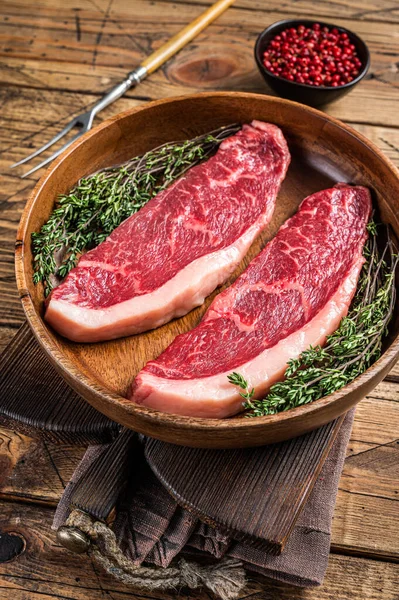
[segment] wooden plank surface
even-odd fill
[[[212,0],[130,0],[37,0],[1,0],[0,13],[0,350],[6,345],[24,319],[14,283],[13,246],[21,211],[39,173],[23,181],[7,167],[55,134],[69,118],[93,102],[154,49],[207,6]],[[327,0],[316,4],[311,0],[292,0],[282,3],[277,0],[237,0],[234,6],[167,65],[102,113],[96,121],[155,98],[206,90],[232,89],[270,93],[254,65],[252,49],[259,30],[278,19],[300,16],[330,21],[353,29],[366,40],[373,56],[369,77],[352,93],[326,109],[329,113],[348,122],[374,142],[399,167],[399,38],[398,34],[399,8],[397,0]],[[325,584],[321,589],[304,592],[282,586],[253,580],[243,596],[257,599],[294,600],[305,599],[398,600],[399,520],[399,366],[358,406],[352,437],[339,488],[332,533],[332,552]],[[107,597],[117,600],[128,597],[140,599],[150,595],[132,592],[97,571],[89,561],[66,553],[56,543],[50,526],[53,509],[84,449],[45,444],[4,429],[0,431],[0,530],[20,533],[26,540],[26,551],[11,561],[0,565],[0,599],[32,600],[61,598],[88,599]],[[209,598],[207,594],[190,593],[190,598]],[[153,593],[154,598],[165,599],[175,596]]]
[[[39,11],[33,11],[30,3],[5,0],[3,6],[4,17],[0,24],[0,66],[3,83],[13,86],[45,90],[50,89],[98,95],[120,79],[123,75],[186,23],[198,14],[202,3],[185,2],[171,3],[167,12],[168,3],[135,0],[135,11],[124,0],[114,0],[108,11],[108,3],[85,0],[73,0],[66,5],[60,1],[42,0]],[[258,3],[240,2],[235,5],[163,68],[141,84],[139,90],[130,90],[126,97],[149,99],[194,92],[206,89],[237,89],[245,91],[270,92],[254,65],[252,53],[255,38],[262,28],[279,19],[300,14],[298,3],[282,5],[275,1],[271,3]],[[380,16],[385,15],[376,28],[372,19],[360,19],[361,7],[353,12],[338,10],[338,2],[328,18],[339,16],[339,24],[355,30],[361,35],[369,46],[373,56],[372,67],[367,79],[348,96],[327,109],[329,113],[351,122],[357,121],[361,102],[361,120],[366,123],[399,126],[399,115],[395,103],[398,82],[396,58],[399,51],[396,20],[397,14],[392,2],[385,10],[373,7]],[[166,20],[159,20],[159,11],[164,11]],[[96,42],[101,33],[101,44]]]
[[[366,399],[358,405],[351,441],[340,484],[333,525],[332,544],[335,551],[346,549],[359,555],[389,557],[399,561],[399,540],[396,533],[399,529],[399,445],[397,424],[399,420],[399,402],[388,398],[380,399],[380,387],[391,387],[392,395],[399,390],[397,385],[383,383],[375,389],[376,397]],[[36,441],[19,434],[0,429],[0,454],[1,460],[0,497],[4,500],[55,506],[77,463],[83,454],[83,449],[56,445]]]
[[[0,521],[6,523],[5,531],[22,537],[26,544],[26,549],[20,556],[7,563],[0,564],[0,600],[38,600],[60,598],[67,600],[98,600],[98,598],[109,598],[113,600],[122,600],[127,597],[133,597],[139,600],[146,598],[166,600],[177,596],[155,592],[138,592],[131,595],[125,586],[100,572],[86,556],[79,556],[68,553],[56,543],[54,532],[50,531],[52,514],[51,509],[23,504],[0,502]],[[382,562],[370,559],[332,554],[325,582],[321,588],[300,591],[290,586],[269,582],[253,577],[241,597],[256,600],[338,600],[376,600],[382,597],[386,600],[397,600],[397,592],[399,584],[399,572],[398,565],[388,562]],[[195,600],[209,600],[210,595],[205,592],[191,592],[190,594],[180,593],[178,598],[195,598]]]

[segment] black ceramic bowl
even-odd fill
[[[349,30],[330,23],[301,19],[288,19],[276,22],[265,29],[259,36],[255,45],[255,58],[259,69],[266,82],[279,96],[316,107],[335,101],[353,89],[367,73],[370,65],[370,53],[365,43],[355,34]],[[355,45],[357,53],[362,65],[358,76],[349,83],[336,87],[321,86],[317,87],[290,81],[275,75],[267,70],[263,63],[263,55],[270,41],[277,35],[284,30],[291,27],[297,28],[300,25],[311,26],[317,22],[322,26],[335,27],[342,33],[347,33],[351,43]]]

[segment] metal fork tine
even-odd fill
[[[25,163],[40,154],[59,140],[70,131],[76,123],[78,119],[74,118],[67,124],[65,128],[58,133],[49,141],[28,156],[24,158],[10,166],[11,169]]]
[[[25,178],[39,169],[43,167],[52,161],[62,153],[66,149],[77,139],[82,135],[83,135],[84,131],[80,131],[71,138],[71,139],[49,157],[37,165],[26,173],[21,176],[22,179]]]

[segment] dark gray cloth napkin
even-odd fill
[[[143,562],[166,568],[180,552],[209,556],[216,558],[231,557],[241,560],[246,568],[282,582],[302,587],[313,587],[322,583],[328,562],[332,519],[340,476],[352,427],[354,415],[353,409],[347,415],[322,469],[321,473],[281,555],[273,556],[262,550],[261,546],[237,541],[200,521],[188,511],[180,507],[155,476],[144,459],[144,445],[132,458],[139,466],[118,502],[115,522],[113,526],[119,544],[124,553],[137,565]],[[53,528],[58,529],[65,521],[69,513],[70,498],[75,486],[85,474],[90,465],[105,450],[104,446],[90,446],[67,486],[56,511]]]

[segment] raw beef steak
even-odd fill
[[[203,303],[205,297],[226,280],[243,257],[254,239],[271,219],[277,194],[289,164],[290,156],[286,142],[280,129],[273,125],[255,121],[250,125],[244,125],[240,131],[223,142],[215,156],[188,171],[186,175],[156,196],[136,214],[127,219],[100,245],[83,256],[61,285],[52,292],[45,316],[46,320],[60,333],[71,340],[83,342],[94,342],[142,332],[157,327]]]
[[[364,261],[362,250],[367,236],[366,227],[371,211],[370,192],[365,188],[340,184],[333,188],[316,193],[303,201],[297,213],[282,226],[276,236],[252,262],[235,283],[216,298],[197,327],[179,337],[155,360],[148,363],[138,375],[132,387],[131,398],[137,402],[164,412],[208,418],[224,418],[242,410],[242,400],[235,387],[228,382],[227,377],[232,371],[238,371],[255,389],[255,397],[262,397],[272,384],[283,377],[288,359],[297,357],[311,345],[324,344],[327,335],[333,332],[346,314],[356,289],[359,274]]]

